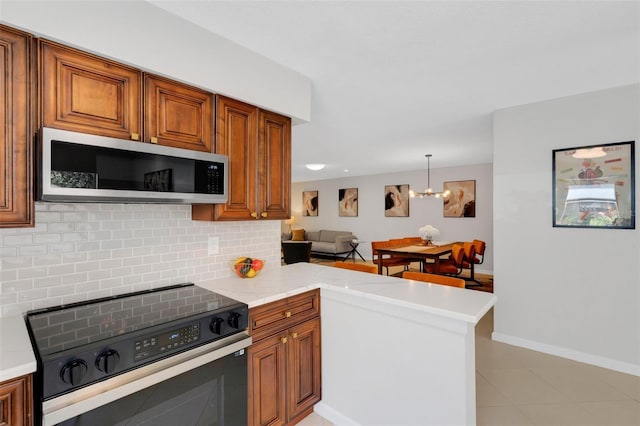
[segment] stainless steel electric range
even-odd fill
[[[247,366],[245,350],[252,342],[247,330],[248,318],[247,305],[191,284],[167,287],[28,312],[26,319],[38,363],[34,386],[35,394],[36,424],[53,425],[233,425],[246,424],[247,390]]]

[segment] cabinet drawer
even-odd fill
[[[320,299],[319,290],[314,290],[305,293],[270,303],[250,309],[249,316],[249,331],[255,341],[281,331],[292,326],[320,315]]]

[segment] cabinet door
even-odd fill
[[[43,126],[125,139],[139,140],[141,128],[141,74],[139,70],[47,41],[40,40],[42,121]]]
[[[0,383],[0,425],[23,426],[33,425],[32,414],[32,394],[31,375],[21,377],[17,379]]]
[[[249,331],[255,341],[275,333],[283,331],[291,327],[304,322],[320,315],[320,291],[316,289],[307,292],[282,299],[249,309]]]
[[[289,330],[287,343],[288,347],[287,372],[288,418],[291,420],[300,415],[306,415],[311,411],[314,404],[320,400],[321,394],[321,383],[320,318],[308,321]]]
[[[226,204],[210,205],[193,205],[192,210],[192,219],[197,220],[249,220],[257,218],[256,195],[258,188],[257,152],[258,108],[242,102],[221,96],[216,96],[216,124],[215,153],[229,155],[229,171],[228,200]]]
[[[284,425],[286,421],[286,350],[286,333],[280,333],[258,342],[249,347],[248,352],[248,425],[257,426],[267,425],[272,426]]]
[[[275,219],[290,219],[291,154],[291,122],[290,118],[266,111],[260,111],[259,148],[260,160],[259,164],[260,188],[258,204],[261,210],[260,214],[262,218]]]
[[[162,145],[207,152],[213,152],[213,95],[205,91],[173,81],[150,75],[145,75],[145,141]]]
[[[33,37],[25,33],[0,25],[0,93],[3,100],[0,104],[0,227],[14,227],[33,226],[32,149],[32,120],[34,108],[32,88],[33,74],[31,57]]]

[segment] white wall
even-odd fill
[[[207,31],[146,2],[137,0],[121,1],[28,1],[2,0],[0,4],[0,20],[7,24],[49,39],[125,63],[247,102],[304,121],[310,121],[311,82],[308,78],[228,40]]]
[[[640,139],[640,85],[637,84],[500,110],[494,114],[494,251],[495,293],[498,297],[494,319],[494,339],[634,374],[640,375],[640,287],[639,246],[640,234],[637,230],[572,229],[552,227],[552,149]]]
[[[423,192],[427,183],[427,170],[410,171],[399,173],[374,175],[294,183],[291,190],[292,213],[297,219],[293,227],[314,230],[326,229],[351,231],[364,242],[358,249],[366,259],[371,260],[371,241],[383,240],[408,236],[417,236],[419,228],[427,224],[434,226],[442,232],[437,239],[451,241],[469,241],[475,239],[484,240],[487,244],[486,261],[475,270],[479,272],[493,273],[493,180],[491,163],[463,167],[441,168],[431,168],[431,185],[434,190],[442,190],[444,181],[476,180],[476,218],[443,218],[443,201],[434,197],[410,199],[409,217],[384,217],[384,185],[409,184],[411,189]],[[338,189],[358,188],[358,217],[338,217]],[[319,190],[319,215],[315,217],[302,217],[302,191]],[[287,230],[288,226],[284,225],[283,230]]]
[[[168,285],[229,276],[232,272],[227,262],[241,255],[266,259],[266,268],[280,267],[280,221],[263,221],[216,223],[191,220],[191,205],[87,204],[38,203],[36,205],[36,226],[32,228],[0,229],[0,316],[12,315],[29,310]],[[220,249],[218,255],[208,255],[208,239],[211,235],[218,237]]]

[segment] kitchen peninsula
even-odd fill
[[[286,266],[267,268],[256,278],[243,280],[236,277],[207,281],[196,284],[248,304],[250,308],[319,288],[321,293],[322,361],[322,400],[314,409],[334,424],[374,424],[471,425],[476,424],[475,371],[475,325],[495,303],[496,297],[492,294],[410,281],[392,277],[363,273],[307,263],[299,263]]]
[[[476,421],[475,380],[475,325],[494,304],[497,298],[492,294],[414,282],[397,278],[364,273],[299,262],[290,266],[267,266],[257,278],[244,280],[234,276],[195,283],[200,286],[246,303],[252,308],[319,288],[321,293],[322,359],[322,400],[314,407],[322,416],[337,424],[414,424],[429,425],[462,424],[473,425]],[[23,325],[16,326],[14,317],[0,318],[3,342],[12,341],[10,347],[3,343],[0,352],[1,367],[0,376],[6,381],[35,371],[33,354],[23,354],[16,359],[15,349],[29,347],[29,338]]]

